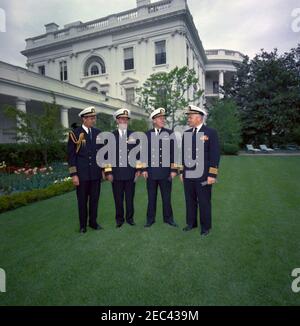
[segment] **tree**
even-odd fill
[[[54,99],[52,104],[46,103],[43,104],[43,110],[41,114],[25,113],[9,105],[5,106],[5,114],[10,118],[16,119],[17,123],[15,128],[16,132],[16,140],[17,140],[36,145],[39,147],[43,155],[45,165],[48,165],[48,153],[50,149],[56,146],[59,148],[62,141],[65,141],[66,137],[67,129],[62,126],[60,120],[60,109]]]
[[[290,52],[279,55],[277,49],[269,53],[263,50],[251,60],[246,56],[242,64],[238,67],[236,76],[228,83],[224,86],[223,90],[226,98],[234,99],[237,104],[242,124],[244,142],[262,142],[266,141],[271,147],[274,139],[282,139],[300,124],[300,44],[296,49],[292,49]]]
[[[97,118],[96,127],[103,131],[107,132],[113,130],[116,125],[114,120],[113,116],[103,113],[99,113],[97,116]]]
[[[210,109],[210,113],[207,122],[208,125],[218,131],[219,141],[222,152],[230,154],[235,154],[238,152],[241,141],[241,125],[236,104],[233,100],[216,100],[213,105]]]
[[[145,81],[142,87],[137,89],[137,93],[139,97],[138,101],[140,106],[143,107],[148,114],[155,108],[161,107],[166,108],[167,120],[173,130],[176,125],[180,124],[179,112],[191,103],[200,102],[200,99],[203,94],[203,90],[200,89],[199,79],[197,77],[195,70],[189,68],[186,66],[182,68],[177,67],[167,73],[163,72],[153,74]]]
[[[149,129],[149,125],[146,120],[131,119],[129,123],[129,128],[133,131],[145,132]]]

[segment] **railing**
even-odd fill
[[[235,56],[236,52],[234,51],[225,50],[225,55],[231,56]]]
[[[107,27],[109,23],[108,20],[109,19],[102,19],[91,23],[83,24],[79,26],[76,27],[76,29],[79,33],[80,32],[86,31],[91,29]]]
[[[218,55],[218,50],[208,50],[204,52],[207,54],[205,55]]]
[[[163,3],[153,4],[152,4],[148,6],[148,13],[152,13],[167,9],[171,7],[172,1],[170,0]]]
[[[150,4],[141,8],[137,8],[120,13],[116,15],[112,15],[99,19],[89,22],[81,24],[78,26],[71,26],[62,30],[36,37],[28,39],[28,44],[30,48],[30,42],[33,44],[42,42],[53,39],[60,39],[69,36],[71,28],[76,32],[80,33],[95,29],[99,29],[109,27],[110,25],[121,24],[127,21],[134,20],[147,14],[154,14],[169,9],[173,4],[173,0],[167,0],[163,1],[160,1],[156,3]]]
[[[217,49],[213,50],[206,50],[205,52],[207,56],[228,56],[237,58],[242,59],[243,59],[243,55],[240,52],[231,50],[220,49]]]
[[[138,17],[138,12],[139,11],[136,10],[120,15],[117,16],[117,21],[120,22],[124,21],[125,20],[134,19]]]
[[[55,39],[60,38],[62,38],[69,35],[69,32],[67,31],[63,31],[61,32],[55,33],[54,36]]]

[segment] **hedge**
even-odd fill
[[[46,188],[42,189],[37,189],[25,192],[17,193],[9,195],[0,196],[0,213],[15,209],[20,207],[25,206],[31,203],[46,199],[63,194],[70,191],[74,190],[74,187],[72,181],[61,182],[63,183],[54,184]]]
[[[5,162],[7,166],[23,167],[28,166],[34,167],[37,166],[39,167],[44,165],[44,161],[41,149],[40,147],[36,145],[23,143],[24,144],[0,144],[0,162]],[[48,153],[48,163],[57,162],[62,162],[66,161],[67,153],[67,147],[66,143],[63,143],[51,146],[50,147]]]

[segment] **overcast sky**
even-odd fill
[[[188,4],[205,49],[222,48],[237,50],[251,57],[261,49],[272,50],[275,46],[282,52],[286,51],[300,43],[300,32],[293,31],[292,25],[295,18],[291,17],[293,10],[300,7],[300,0],[188,0]],[[21,66],[25,66],[25,58],[19,52],[25,48],[25,39],[34,36],[44,33],[44,24],[51,22],[55,22],[62,27],[68,23],[80,20],[84,22],[103,17],[110,14],[116,13],[136,7],[136,0],[42,0],[0,0],[0,8],[4,9],[6,18],[6,32],[0,32],[0,60]],[[293,24],[300,27],[300,18],[298,23]]]

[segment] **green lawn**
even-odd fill
[[[138,182],[135,200],[137,227],[126,226],[120,229],[115,228],[113,200],[110,183],[103,183],[100,204],[100,222],[105,229],[99,232],[90,230],[84,235],[79,235],[75,192],[40,202],[0,215],[0,268],[5,269],[7,276],[7,293],[0,293],[0,305],[300,305],[300,295],[291,291],[291,271],[300,265],[300,182],[300,157],[223,157],[221,163],[221,173],[213,195],[213,232],[206,238],[201,238],[198,229],[188,233],[181,232],[185,222],[185,206],[182,186],[178,179],[174,184],[173,201],[176,221],[181,225],[176,229],[162,223],[161,205],[159,200],[157,222],[151,229],[144,229],[146,203],[145,184],[142,180]]]

